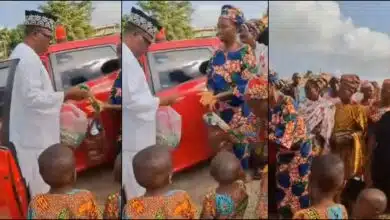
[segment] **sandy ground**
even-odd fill
[[[179,173],[175,174],[173,178],[173,187],[176,189],[181,189],[187,191],[191,196],[197,207],[198,215],[200,212],[203,196],[210,190],[216,186],[216,182],[212,178],[209,173],[208,162],[205,162],[192,168]],[[99,206],[103,209],[106,197],[112,192],[119,191],[120,185],[114,182],[113,180],[111,167],[100,167],[80,174],[77,181],[76,187],[92,191],[96,196]],[[253,181],[247,184],[247,190],[250,197],[248,206],[244,217],[247,219],[250,218],[255,218],[255,209],[257,202],[257,196],[260,184],[259,181]]]

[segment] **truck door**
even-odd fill
[[[181,115],[182,123],[182,130],[180,143],[173,153],[173,160],[174,170],[178,171],[196,164],[207,159],[212,155],[212,151],[207,142],[207,130],[202,118],[205,110],[199,101],[200,97],[196,94],[195,90],[205,85],[205,77],[199,71],[200,64],[212,56],[212,48],[205,46],[182,48],[160,51],[148,52],[147,59],[151,80],[153,85],[153,89],[157,96],[166,96],[172,94],[180,94],[185,95],[185,98],[174,105],[173,108]]]
[[[0,187],[1,191],[0,200],[0,218],[3,219],[25,219],[27,214],[28,200],[28,195],[26,186],[19,167],[15,147],[9,140],[10,109],[12,92],[15,70],[19,60],[15,58],[15,60],[0,61],[0,126],[1,124],[0,133],[0,139],[1,143],[0,150]]]

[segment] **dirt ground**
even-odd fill
[[[209,173],[209,162],[205,162],[192,168],[179,173],[175,174],[173,178],[173,188],[187,191],[191,195],[193,202],[197,205],[198,215],[200,212],[203,196],[210,190],[216,186],[216,182],[212,178]],[[92,191],[96,196],[99,206],[103,209],[106,197],[112,192],[119,191],[120,185],[114,182],[113,180],[111,167],[100,167],[80,174],[77,181],[76,187]],[[249,203],[244,218],[255,218],[255,208],[257,204],[257,196],[260,185],[260,181],[253,181],[247,184],[247,189],[249,196]]]

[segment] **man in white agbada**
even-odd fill
[[[144,72],[137,59],[147,52],[148,48],[153,41],[160,28],[157,21],[143,13],[143,12],[132,7],[129,21],[126,24],[122,39],[123,43],[122,48],[122,71],[123,75],[122,102],[123,107],[122,114],[122,122],[123,132],[122,143],[123,167],[122,178],[127,200],[142,195],[146,190],[138,184],[134,176],[132,162],[133,158],[137,152],[145,148],[156,144],[156,114],[159,106],[165,106],[173,104],[179,99],[178,95],[163,98],[159,98],[152,95]]]
[[[47,51],[52,35],[54,27],[54,17],[47,14],[34,11],[26,11],[25,32],[26,35],[23,43],[18,44],[11,54],[10,59],[20,59],[19,63],[16,69],[13,89],[12,94],[10,118],[10,140],[15,146],[20,167],[29,189],[31,196],[41,193],[45,193],[49,190],[49,186],[42,179],[39,172],[37,158],[43,150],[52,145],[60,142],[60,109],[65,99],[82,99],[88,97],[89,93],[74,87],[66,92],[55,92],[50,77],[38,55]]]

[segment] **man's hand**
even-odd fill
[[[175,94],[165,97],[160,97],[160,106],[170,106],[183,99],[183,96],[180,94]]]
[[[65,100],[82,100],[87,98],[92,97],[92,95],[89,91],[82,89],[81,89],[78,87],[73,87],[71,88],[65,92]]]

